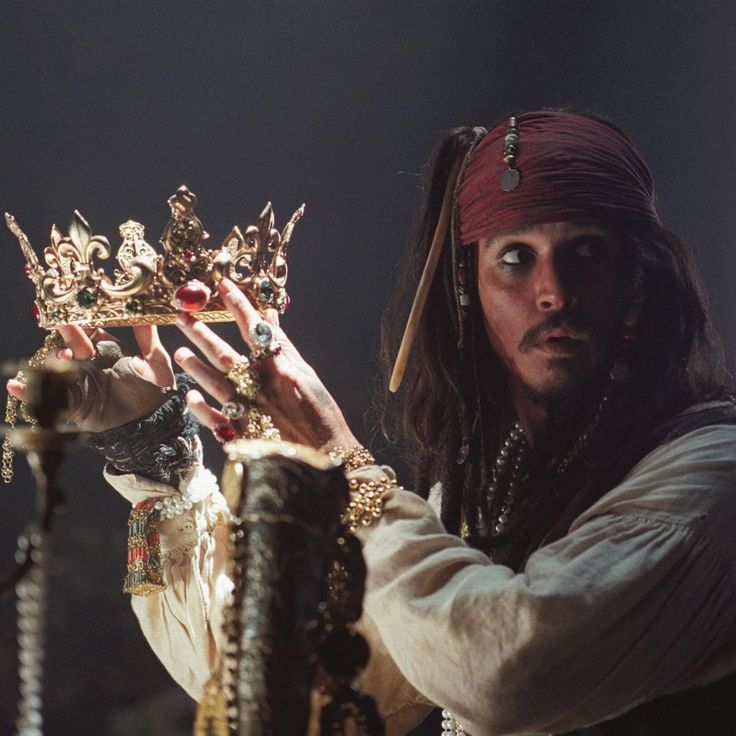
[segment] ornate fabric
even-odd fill
[[[468,244],[481,239],[547,222],[578,221],[594,221],[601,224],[659,223],[652,178],[646,164],[629,140],[612,125],[594,118],[561,111],[541,111],[523,114],[517,117],[519,135],[518,152],[514,164],[521,177],[520,184],[511,191],[503,191],[498,180],[507,167],[504,161],[504,139],[508,128],[505,122],[490,130],[471,155],[459,190],[457,220],[458,244]]]

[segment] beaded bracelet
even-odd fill
[[[134,505],[129,518],[128,555],[127,574],[124,581],[123,592],[143,596],[162,591],[166,588],[161,571],[161,553],[159,529],[160,511],[155,508],[156,503],[155,499],[150,499]]]
[[[368,449],[360,445],[356,445],[351,447],[336,447],[329,452],[330,457],[337,462],[342,461],[346,473],[359,468],[375,463],[375,459]]]
[[[354,533],[362,527],[368,527],[377,521],[382,515],[386,493],[397,485],[395,480],[385,477],[379,481],[349,479],[349,486],[351,497],[342,521],[348,526],[350,532]]]

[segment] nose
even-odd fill
[[[555,312],[572,305],[575,300],[561,271],[560,266],[552,256],[538,260],[534,282],[536,305],[539,310],[545,312]]]

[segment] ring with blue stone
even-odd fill
[[[273,332],[269,323],[263,320],[260,320],[253,325],[249,331],[256,348],[264,348],[270,345],[273,340]]]

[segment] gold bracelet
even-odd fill
[[[149,499],[134,506],[129,516],[128,557],[127,574],[124,580],[123,592],[141,596],[145,596],[164,590],[166,585],[162,577],[160,539],[159,530],[160,512],[156,507],[156,499]]]
[[[346,473],[371,464],[375,464],[375,459],[368,449],[360,445],[356,445],[351,447],[336,447],[329,452],[330,457],[337,462],[343,461],[344,469]]]
[[[385,494],[397,485],[395,480],[385,477],[379,481],[369,481],[354,479],[349,479],[349,486],[351,498],[342,521],[348,526],[350,532],[354,533],[362,527],[368,527],[377,521],[383,513]]]

